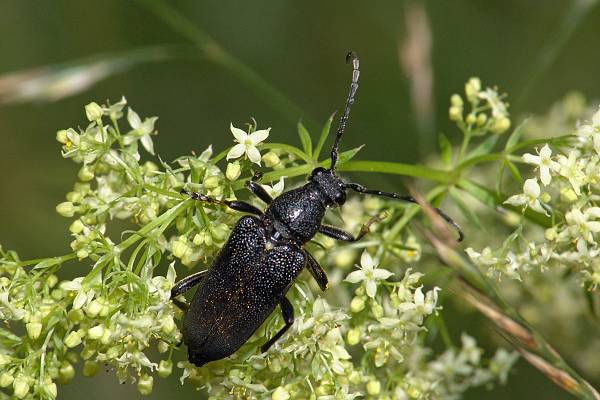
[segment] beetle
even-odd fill
[[[241,347],[279,305],[285,325],[261,347],[264,353],[292,326],[294,319],[293,306],[285,295],[299,273],[306,267],[323,291],[328,288],[328,279],[324,270],[310,253],[302,247],[319,232],[340,241],[353,242],[360,240],[368,231],[375,218],[363,226],[356,236],[339,228],[322,223],[326,209],[344,205],[348,189],[359,193],[386,197],[416,203],[416,198],[391,192],[369,189],[357,183],[345,182],[336,172],[339,146],[358,87],[359,71],[359,58],[351,51],[345,60],[353,66],[350,89],[332,147],[330,168],[316,167],[309,176],[307,183],[300,187],[283,193],[274,199],[257,183],[258,176],[247,182],[247,188],[267,205],[265,212],[244,201],[219,200],[199,193],[182,192],[201,202],[221,205],[249,214],[239,219],[225,244],[208,269],[188,276],[175,284],[171,292],[171,300],[185,311],[182,331],[190,362],[198,366],[230,356]],[[198,285],[189,307],[175,297]],[[457,229],[460,241],[464,237],[461,228],[441,210],[435,209],[440,216]]]

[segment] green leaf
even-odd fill
[[[577,137],[574,135],[563,135],[558,137],[550,138],[546,138],[530,140],[519,143],[510,148],[506,150],[509,153],[513,153],[517,150],[523,148],[527,148],[542,144],[551,144],[559,146],[567,144],[573,139]]]
[[[525,124],[528,122],[529,118],[527,118],[521,122],[513,131],[508,139],[504,148],[507,151],[517,145],[523,133]]]
[[[338,168],[340,171],[355,172],[376,172],[413,177],[443,183],[450,184],[454,183],[455,177],[451,172],[434,169],[420,165],[414,165],[391,162],[371,161],[351,161]]]
[[[522,184],[522,178],[520,173],[518,169],[515,164],[505,159],[505,163],[508,168],[510,173],[513,178],[518,184]]]
[[[361,145],[357,147],[347,151],[341,153],[339,156],[337,165],[342,165],[352,159],[364,146],[365,145]],[[331,162],[328,163],[331,164]]]
[[[450,143],[447,137],[442,133],[441,132],[438,136],[438,141],[442,160],[447,167],[451,166],[452,162],[452,148]]]
[[[335,113],[333,113],[328,119],[325,123],[321,131],[321,133],[317,144],[314,150],[313,154],[313,158],[315,161],[318,160],[322,149],[329,135],[330,130]]]
[[[478,157],[490,154],[492,150],[495,146],[498,140],[499,135],[491,135],[485,140],[481,143],[465,157],[465,161]]]
[[[485,229],[483,225],[478,217],[472,210],[463,200],[463,194],[458,190],[452,187],[448,190],[450,195],[461,211],[468,221],[479,229],[485,231]]]
[[[504,176],[504,172],[506,168],[506,164],[504,162],[500,164],[496,178],[496,194],[499,195],[502,193],[502,185]]]
[[[298,122],[297,126],[299,135],[304,152],[308,157],[312,159],[312,141],[310,135],[307,130],[301,122]]]

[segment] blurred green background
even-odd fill
[[[68,253],[68,220],[56,215],[54,208],[71,188],[78,166],[61,158],[59,145],[55,140],[55,130],[87,124],[82,106],[91,101],[116,101],[123,95],[141,116],[159,115],[159,135],[155,140],[156,151],[167,161],[191,151],[199,152],[212,143],[218,150],[230,145],[229,122],[240,126],[254,116],[261,127],[272,127],[270,141],[297,143],[296,122],[302,119],[315,135],[322,122],[345,101],[350,73],[343,60],[347,50],[355,50],[361,57],[361,84],[343,147],[348,148],[367,143],[358,158],[418,163],[435,151],[436,135],[442,131],[455,140],[457,133],[447,120],[448,99],[473,74],[481,77],[484,85],[497,85],[509,94],[513,117],[544,110],[570,90],[578,90],[593,100],[600,92],[599,62],[600,10],[594,1],[500,0],[404,1],[285,2],[260,0],[251,2],[183,1],[166,3],[186,19],[166,21],[170,15],[153,2],[85,1],[0,1],[0,170],[2,193],[0,197],[0,244],[27,259]],[[119,63],[104,64],[108,77],[76,93],[68,93],[64,80],[45,93],[46,101],[28,86],[30,98],[14,98],[16,80],[21,86],[41,72],[37,67],[115,61]],[[522,361],[505,386],[490,392],[484,389],[468,393],[468,399],[571,398]],[[102,373],[96,379],[78,379],[60,390],[59,398],[137,398],[135,386],[117,384],[113,373]],[[199,394],[188,386],[181,387],[177,379],[157,380],[152,398],[199,398]],[[467,330],[479,338],[492,330],[473,314],[456,320],[448,317],[453,335]],[[249,72],[219,63],[227,53],[255,72],[281,96],[259,88],[243,77]],[[399,178],[369,176],[383,186],[398,189],[403,181]],[[192,39],[209,40],[201,32],[215,39],[204,48]]]

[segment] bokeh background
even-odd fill
[[[367,2],[356,0],[287,2],[260,0],[250,2],[184,1],[165,3],[150,1],[0,1],[0,244],[28,259],[68,253],[67,221],[53,210],[71,188],[78,166],[61,158],[55,132],[59,129],[87,124],[82,106],[92,101],[118,100],[124,95],[135,110],[143,116],[159,115],[159,134],[154,143],[164,161],[213,144],[218,150],[230,145],[229,122],[240,126],[254,116],[261,127],[272,126],[271,141],[297,143],[296,122],[301,119],[314,134],[326,118],[344,105],[350,70],[343,64],[347,50],[355,50],[361,58],[361,84],[343,146],[348,148],[367,143],[358,158],[419,163],[435,152],[437,134],[442,131],[455,140],[458,134],[447,120],[448,99],[473,75],[481,77],[485,85],[496,85],[509,94],[512,116],[543,112],[570,90],[578,90],[591,100],[600,96],[600,39],[600,9],[593,0],[515,0],[389,1]],[[571,398],[522,361],[505,386],[491,391],[484,389],[469,392],[467,399]],[[94,379],[79,378],[59,391],[59,398],[138,398],[134,385],[119,386],[113,373],[102,373]],[[450,308],[446,318],[456,338],[465,329],[492,349],[494,332],[475,314],[463,314]],[[201,398],[198,393],[174,379],[156,380],[152,398]],[[380,186],[397,189],[403,184],[399,177],[368,176]],[[598,375],[590,380],[599,384]]]

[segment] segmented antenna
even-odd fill
[[[331,154],[331,165],[330,170],[334,171],[337,163],[338,157],[339,144],[349,117],[350,110],[353,103],[356,92],[358,88],[358,81],[360,73],[359,68],[359,60],[355,52],[349,52],[346,57],[346,62],[348,63],[352,62],[353,71],[349,94],[345,106],[344,111],[341,117],[332,149]]]

